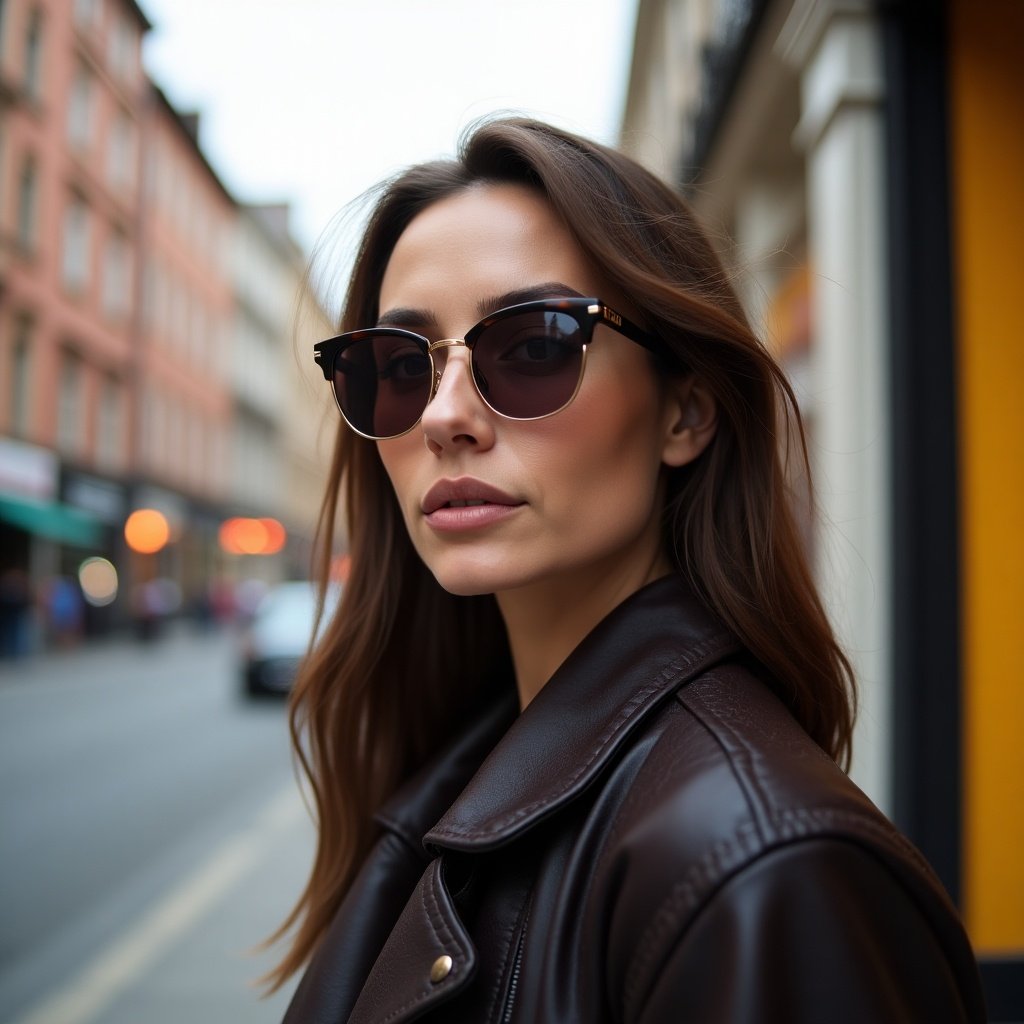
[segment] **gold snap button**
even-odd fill
[[[430,971],[430,979],[432,983],[437,984],[446,978],[452,969],[453,961],[451,957],[447,955],[442,955],[435,960]]]

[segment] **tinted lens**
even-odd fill
[[[406,432],[419,420],[430,396],[431,366],[426,345],[408,337],[382,331],[370,333],[345,347],[335,358],[333,377],[335,394],[346,419],[359,432],[375,438],[387,438]]]
[[[573,317],[563,312],[538,311],[508,315],[482,330],[474,344],[472,361],[474,376],[480,392],[493,409],[505,416],[524,419],[540,417],[556,412],[569,402],[576,390],[582,366],[583,340],[581,329]]]

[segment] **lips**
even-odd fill
[[[464,477],[456,479],[440,481],[431,487],[421,502],[421,511],[428,516],[440,509],[451,508],[478,507],[484,505],[497,505],[515,507],[524,504],[524,502],[493,486],[470,477]]]

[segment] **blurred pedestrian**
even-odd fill
[[[44,587],[44,603],[47,625],[50,636],[55,645],[61,648],[69,648],[77,645],[81,638],[84,622],[84,600],[77,580],[67,576],[53,576]]]
[[[33,604],[32,588],[26,571],[18,567],[9,567],[0,572],[0,658],[16,659],[28,654],[31,644],[31,615]]]
[[[985,1017],[975,960],[953,906],[922,858],[847,777],[853,723],[854,679],[817,596],[788,499],[779,438],[802,437],[796,400],[782,372],[752,332],[723,268],[683,200],[638,165],[616,152],[532,120],[486,122],[466,137],[458,160],[414,166],[383,187],[358,253],[343,314],[345,333],[315,347],[343,415],[321,523],[323,578],[328,579],[338,500],[346,511],[352,565],[342,603],[295,685],[292,722],[319,812],[319,843],[309,883],[289,923],[298,925],[278,981],[312,959],[285,1019],[294,1024],[421,1020],[484,1022],[980,1021]]]

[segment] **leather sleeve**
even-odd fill
[[[778,848],[741,871],[716,892],[682,933],[668,931],[662,962],[644,999],[625,1011],[629,1024],[666,1024],[692,1020],[707,1024],[751,1024],[755,1022],[854,1024],[985,1021],[975,963],[951,963],[932,924],[894,875],[870,851],[840,839],[813,839]]]
[[[337,1024],[347,1019],[368,975],[394,924],[423,871],[425,859],[394,833],[385,832],[374,847],[346,896],[294,994],[283,1024]]]

